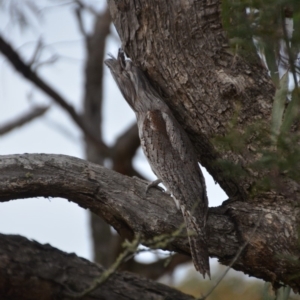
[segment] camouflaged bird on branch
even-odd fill
[[[105,61],[126,101],[135,112],[142,148],[154,173],[172,195],[178,209],[180,209],[184,218],[188,234],[192,258],[196,269],[205,277],[205,273],[210,277],[209,259],[206,240],[206,228],[205,230],[208,206],[208,201],[206,190],[205,181],[198,163],[196,155],[192,144],[185,132],[174,117],[170,109],[151,85],[144,73],[129,60],[125,59],[124,53],[120,48],[117,59],[111,57]]]

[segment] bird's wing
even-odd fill
[[[171,114],[165,111],[154,110],[146,113],[142,120],[142,136],[141,140],[143,149],[154,172],[161,179],[178,203],[186,222],[193,260],[196,268],[204,275],[207,273],[210,277],[208,254],[206,242],[206,233],[205,229],[207,208],[208,204],[204,179],[201,171],[198,165],[196,155],[194,152],[193,147],[186,134]]]
[[[162,112],[162,116],[165,122],[166,130],[168,137],[173,148],[178,154],[180,158],[184,164],[185,170],[187,170],[193,180],[193,186],[197,188],[199,195],[202,191],[204,200],[207,201],[205,182],[203,175],[198,163],[197,157],[192,144],[185,131],[181,127],[177,121],[173,116],[173,115]]]
[[[207,201],[205,183],[202,173],[198,164],[196,155],[189,139],[184,131],[177,122],[171,113],[166,111],[153,110],[147,112],[142,121],[142,133],[141,140],[143,149],[154,172],[158,176],[177,199],[189,197],[202,197],[204,207],[208,205]],[[176,176],[169,176],[173,173],[176,173]]]
[[[162,112],[162,117],[165,122],[166,131],[169,139],[170,139],[171,144],[175,151],[177,151],[182,161],[185,162],[189,159],[191,151],[192,153],[193,151],[192,145],[186,134],[176,120],[170,113]],[[197,160],[195,156],[195,158],[193,157],[194,160]]]

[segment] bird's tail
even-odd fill
[[[185,217],[185,221],[187,229],[190,247],[193,262],[196,269],[198,271],[202,274],[204,278],[207,273],[209,275],[207,276],[211,279],[210,271],[209,258],[207,246],[205,229],[200,229],[195,227],[195,225],[191,219],[191,216],[186,215]]]

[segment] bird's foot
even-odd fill
[[[142,183],[147,183],[147,186],[145,192],[147,194],[150,188],[155,188],[169,195],[171,195],[171,193],[167,190],[166,190],[158,185],[163,182],[162,181],[161,179],[157,179],[151,182],[145,180],[135,176],[132,177],[138,180],[144,182]]]
[[[162,187],[158,186],[161,182],[162,184],[162,180],[161,179],[157,179],[152,182],[148,183],[148,184],[146,188],[146,194],[147,194],[149,189],[151,188],[155,188],[159,189],[159,190],[164,192],[165,191]]]

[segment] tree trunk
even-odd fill
[[[258,124],[263,128],[269,126],[275,88],[255,52],[247,56],[239,54],[228,47],[228,41],[222,26],[220,0],[184,1],[109,0],[110,10],[124,49],[133,62],[145,71],[153,85],[164,98],[179,122],[187,132],[195,147],[199,160],[229,196],[229,201],[225,201],[221,207],[208,209],[208,242],[210,256],[219,258],[221,263],[229,265],[240,248],[246,246],[232,268],[271,282],[275,287],[284,284],[290,285],[297,293],[300,288],[300,274],[298,237],[299,209],[299,184],[280,173],[273,177],[278,187],[264,191],[259,188],[259,183],[264,177],[273,175],[271,170],[252,171],[249,165],[257,159],[261,146],[254,133],[246,139],[243,150],[239,152],[220,146],[214,137],[223,137],[230,132],[234,120],[234,130],[243,137],[249,127]],[[39,196],[52,197],[60,196],[75,202],[99,215],[115,228],[123,238],[132,238],[135,233],[140,233],[144,244],[182,253],[189,254],[189,247],[185,237],[173,235],[183,221],[170,196],[153,189],[146,196],[144,191],[146,184],[79,159],[56,155],[13,155],[0,157],[0,201]],[[238,176],[229,172],[219,160],[240,166],[248,176]],[[171,235],[171,239],[160,244],[154,243],[156,237],[165,238]]]
[[[105,51],[106,39],[110,32],[111,17],[107,9],[102,13],[96,16],[95,16],[93,32],[85,36],[86,55],[85,74],[85,82],[83,108],[84,106],[83,118],[89,129],[92,132],[102,140],[102,123],[103,91],[103,60]],[[109,225],[96,215],[90,212],[90,226],[92,238],[93,251],[94,261],[106,267],[110,266],[113,262],[115,258],[114,244],[116,244]],[[92,142],[86,134],[85,139],[85,156],[88,161],[102,165],[103,165],[105,158],[103,151]],[[112,251],[107,251],[107,248],[112,249]]]
[[[272,282],[276,286],[280,283],[289,284],[296,292],[300,288],[297,274],[299,270],[298,258],[300,254],[298,245],[299,199],[299,184],[282,174],[276,174],[276,184],[279,188],[265,191],[259,188],[261,180],[268,176],[272,176],[271,170],[265,169],[255,172],[249,167],[258,157],[261,146],[254,133],[247,138],[241,152],[226,149],[215,142],[215,137],[223,137],[230,132],[234,120],[234,130],[240,135],[235,138],[242,138],[249,127],[259,124],[261,128],[269,128],[275,88],[267,71],[261,64],[258,56],[255,52],[241,54],[231,49],[226,33],[222,25],[221,0],[203,1],[164,1],[128,0],[124,1],[108,0],[113,21],[122,41],[122,47],[135,64],[145,71],[153,85],[164,98],[179,122],[187,132],[195,147],[200,162],[227,193],[231,201],[224,206],[224,214],[230,217],[236,236],[241,247],[250,238],[249,244],[233,267],[253,276]],[[228,174],[228,169],[218,161],[224,161],[241,167],[247,176],[238,176],[234,173]],[[223,264],[229,264],[233,256],[218,256]],[[212,231],[209,239],[214,239]],[[252,238],[256,225],[257,229]],[[261,214],[262,220],[258,223]]]

